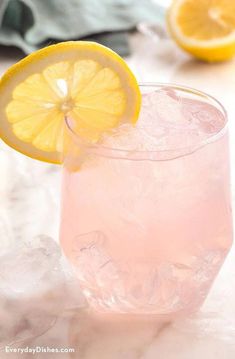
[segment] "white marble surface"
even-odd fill
[[[226,261],[201,311],[191,318],[171,323],[157,323],[153,318],[108,318],[92,316],[82,301],[80,310],[61,311],[57,319],[52,319],[46,327],[39,323],[37,329],[26,335],[26,327],[31,327],[27,315],[18,323],[17,334],[21,341],[13,345],[14,348],[29,346],[70,347],[76,349],[74,354],[35,354],[35,358],[46,358],[113,359],[197,359],[201,358],[214,359],[235,359],[235,265],[233,249]],[[59,209],[60,168],[34,161],[15,152],[1,143],[0,148],[0,166],[1,170],[0,181],[0,222],[1,248],[6,247],[10,240],[13,244],[40,234],[46,234],[54,238],[58,238]],[[178,49],[169,39],[156,43],[140,34],[133,34],[131,41],[133,55],[127,60],[140,81],[176,82],[203,90],[222,100],[229,113],[231,136],[232,171],[235,171],[234,159],[235,155],[235,106],[234,102],[235,88],[235,61],[222,64],[206,64],[195,61]],[[18,51],[10,50],[0,47],[0,73],[22,56]],[[29,358],[31,354],[6,354],[3,348],[0,352],[0,358]],[[0,334],[7,326],[1,317]],[[233,177],[233,199],[235,194],[235,177]]]

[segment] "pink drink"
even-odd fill
[[[83,147],[81,155],[81,144],[77,136],[70,130],[71,142],[70,150],[65,159],[61,229],[61,244],[65,254],[75,266],[81,286],[91,306],[97,310],[112,312],[133,313],[151,313],[173,317],[177,314],[184,314],[197,310],[204,300],[232,244],[232,223],[230,197],[228,137],[225,113],[221,105],[211,98],[199,92],[177,87],[156,86],[143,86],[143,103],[140,118],[135,128],[128,124],[123,125],[107,136],[97,146]]]

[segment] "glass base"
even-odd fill
[[[120,305],[120,303],[110,302],[105,301],[102,299],[98,299],[90,294],[90,292],[88,296],[87,288],[83,292],[87,299],[89,307],[90,312],[94,314],[107,316],[107,318],[111,315],[117,315],[121,318],[128,316],[143,318],[146,316],[148,319],[151,315],[151,318],[157,321],[167,321],[179,319],[189,316],[193,314],[198,311],[205,301],[206,297],[196,300],[180,309],[171,311],[162,311],[162,308],[155,306],[151,306],[147,304],[145,306],[139,307],[138,306],[134,307],[127,306],[127,302],[125,305]]]

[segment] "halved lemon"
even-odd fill
[[[173,0],[167,16],[167,20],[170,32],[178,44],[186,51],[200,59],[205,60],[210,62],[227,60],[235,56],[235,1],[231,0]]]
[[[76,132],[82,137],[89,141],[96,142],[101,134],[117,126],[124,121],[133,123],[137,121],[140,108],[141,98],[139,87],[133,74],[123,59],[110,49],[93,42],[73,41],[56,44],[40,50],[30,55],[11,67],[0,80],[0,136],[3,141],[18,151],[33,158],[52,163],[60,163],[62,159],[61,154],[63,150],[65,122],[65,117],[72,119],[75,124]]]

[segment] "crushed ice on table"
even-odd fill
[[[55,322],[57,317],[61,312],[86,306],[85,301],[79,289],[78,283],[73,274],[63,261],[59,246],[54,240],[46,236],[40,236],[28,241],[8,248],[0,253],[0,348],[4,347],[4,345],[13,343],[33,337],[41,334],[50,328]]]
[[[135,126],[125,123],[103,137],[102,144],[109,147],[127,150],[140,151],[151,151],[174,150],[190,146],[196,146],[209,137],[217,132],[224,127],[224,116],[218,109],[205,101],[193,100],[188,98],[180,97],[172,88],[157,91],[142,95],[142,105],[139,118]]]

